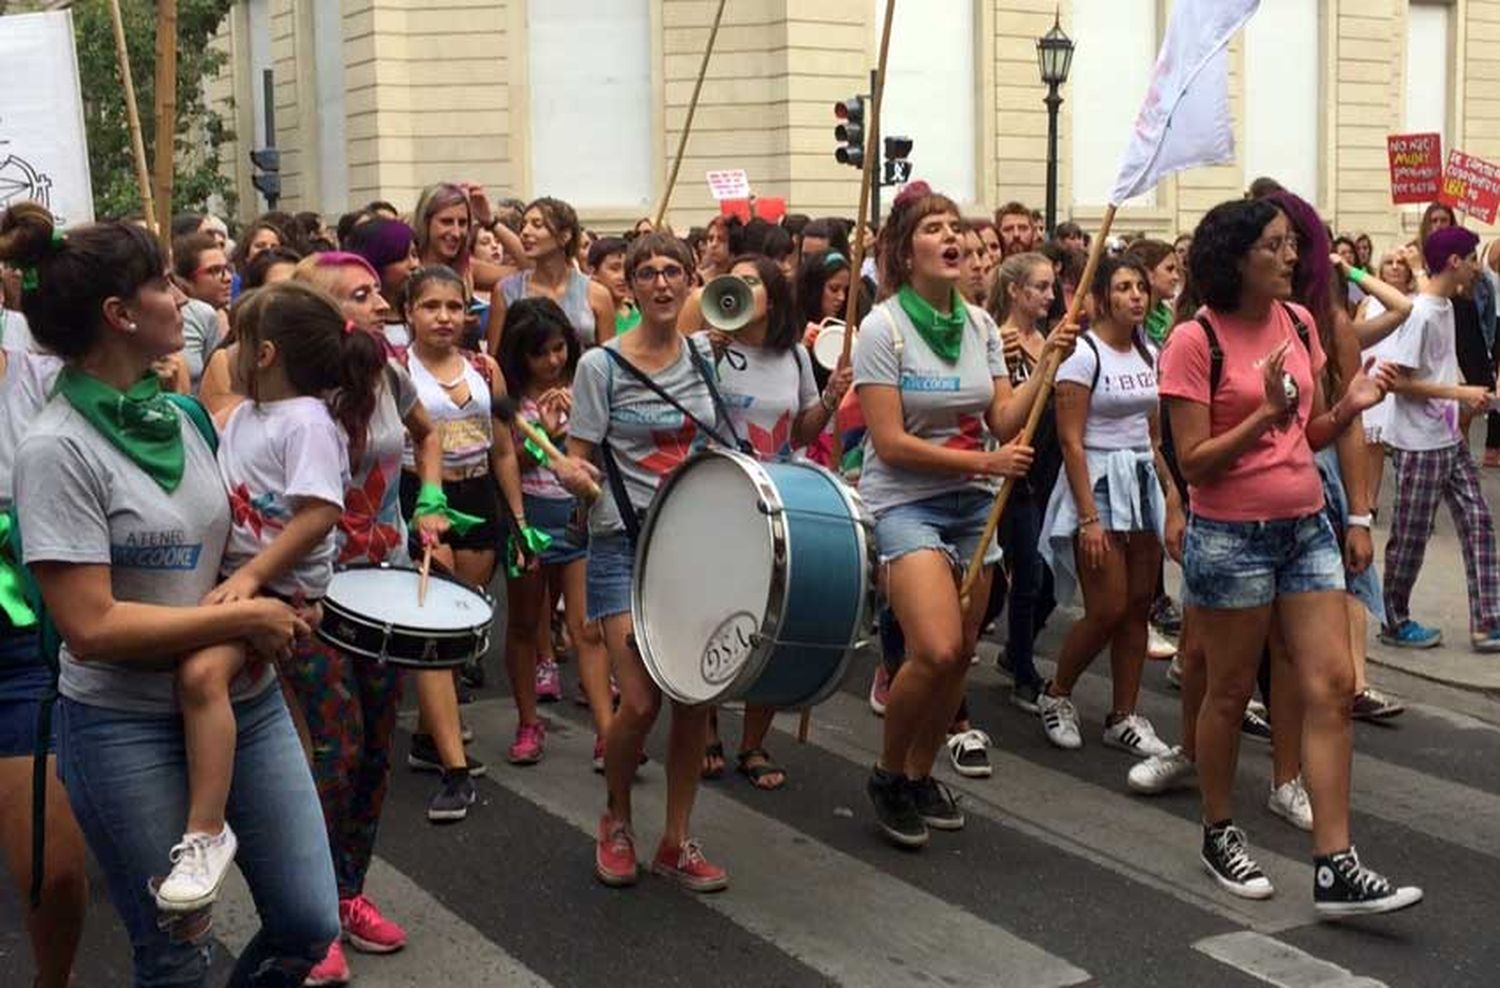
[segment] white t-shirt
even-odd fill
[[[0,509],[8,508],[12,501],[13,472],[16,454],[22,439],[46,403],[62,366],[60,358],[23,348],[13,348],[7,343],[4,348],[7,363],[3,379],[0,383]]]
[[[1412,312],[1393,336],[1388,361],[1409,370],[1411,380],[1452,386],[1459,384],[1459,368],[1455,343],[1455,320],[1451,300],[1421,293],[1414,298]],[[1394,448],[1411,451],[1443,449],[1460,442],[1458,402],[1452,399],[1422,398],[1397,394],[1383,440]]]
[[[1098,450],[1150,449],[1149,418],[1159,407],[1155,368],[1156,350],[1146,343],[1153,360],[1148,364],[1134,344],[1122,353],[1090,331],[1081,338],[1073,352],[1060,366],[1056,376],[1057,382],[1073,382],[1091,390],[1084,439],[1085,447]]]
[[[792,427],[798,415],[818,403],[819,395],[810,360],[804,347],[796,344],[783,352],[736,342],[715,362],[719,388],[737,437],[750,443],[758,459],[767,460],[789,455],[792,448]],[[704,347],[709,347],[708,333],[698,334]]]
[[[1365,411],[1362,417],[1367,442],[1383,442],[1397,397],[1392,393],[1387,395],[1375,406]],[[1391,361],[1395,350],[1395,343],[1398,333],[1394,331],[1377,343],[1363,350],[1363,357],[1374,357],[1381,361]],[[1366,295],[1361,318],[1366,321],[1374,319],[1388,311],[1375,295]]]
[[[233,410],[221,433],[218,460],[230,500],[233,521],[221,571],[231,575],[278,537],[304,498],[344,506],[344,492],[350,483],[346,438],[320,398],[298,397],[272,402],[245,401]],[[336,530],[332,531],[290,571],[267,584],[266,590],[289,598],[299,592],[310,599],[323,596],[331,580],[336,550]]]

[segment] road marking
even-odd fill
[[[1195,950],[1277,988],[1388,988],[1383,982],[1354,974],[1346,969],[1270,937],[1249,930],[1206,938],[1193,944]]]
[[[732,887],[725,893],[701,897],[698,901],[838,983],[849,986],[890,985],[896,958],[907,975],[954,988],[995,984],[996,973],[1004,971],[1009,983],[1036,988],[1077,985],[1091,979],[1087,972],[994,924],[910,885],[785,824],[705,787],[698,791],[693,818],[695,833],[729,863]],[[593,839],[606,794],[600,776],[579,770],[592,756],[592,729],[563,718],[554,718],[548,736],[548,757],[542,765],[518,771],[502,769],[486,777],[561,818]],[[644,863],[655,851],[657,829],[664,814],[665,788],[658,763],[633,794],[638,851]],[[513,716],[508,700],[476,702],[466,709],[470,720],[506,726]],[[475,753],[496,766],[506,761],[501,729],[484,732],[474,743]],[[892,923],[892,917],[923,917],[920,923]]]
[[[398,953],[374,957],[351,950],[345,951],[357,983],[366,988],[414,988],[431,985],[500,985],[518,988],[550,988],[550,983],[490,940],[486,935],[452,912],[410,878],[376,856],[368,874],[367,889],[372,898],[390,908],[391,914],[407,930],[408,946]],[[214,935],[234,956],[241,952],[261,926],[247,887],[238,870],[230,871],[214,909]]]

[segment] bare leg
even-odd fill
[[[546,597],[544,576],[539,572],[526,572],[520,577],[507,580],[507,595],[508,617],[506,633],[505,662],[520,725],[537,724],[536,671],[538,652],[538,622],[535,617],[541,611]]]
[[[189,806],[186,832],[216,835],[223,831],[226,806],[233,773],[237,729],[229,693],[229,684],[245,663],[245,649],[237,644],[222,644],[202,649],[183,658],[179,663],[176,676],[178,697],[183,717],[189,780]]]
[[[640,656],[626,640],[633,632],[633,622],[629,612],[606,617],[603,622],[604,639],[619,685],[621,696],[619,708],[610,722],[605,737],[605,773],[608,796],[608,812],[614,819],[627,823],[631,821],[631,791],[645,739],[658,715],[662,699],[660,691],[646,672]],[[693,740],[692,778],[695,785],[703,735],[701,721],[697,735]],[[675,771],[669,762],[668,777]]]
[[[85,870],[85,845],[56,772],[55,757],[47,757],[48,780],[44,821],[46,841],[40,906],[35,911],[23,905],[39,988],[64,988],[71,983],[71,972],[81,936],[88,897],[88,885]],[[20,898],[28,895],[32,879],[32,757],[0,758],[0,838],[10,874]]]
[[[1366,472],[1366,478],[1370,494],[1369,503],[1373,506],[1378,506],[1380,490],[1382,483],[1385,458],[1385,450],[1383,445],[1379,443],[1367,443],[1365,447],[1367,459]]]
[[[1206,691],[1197,719],[1196,752],[1205,823],[1214,824],[1232,817],[1232,792],[1243,713],[1254,689],[1259,662],[1271,615],[1270,605],[1247,609],[1198,609],[1195,619],[1205,647],[1206,669]]]
[[[884,736],[879,768],[896,774],[923,771],[921,760],[914,755],[924,728],[929,736],[921,739],[922,748],[931,743],[929,724],[936,708],[943,708],[939,735],[952,719],[957,706],[952,683],[963,679],[958,665],[968,662],[963,647],[963,620],[950,562],[941,551],[923,550],[907,554],[890,563],[887,570],[888,596],[906,638],[906,656],[891,685],[883,727]],[[986,597],[976,592],[974,597],[982,604]]]
[[[748,704],[745,706],[742,739],[739,750],[744,765],[749,768],[770,763],[759,755],[744,760],[745,753],[764,749],[776,712],[776,707]],[[785,782],[785,773],[778,768],[764,774],[755,784],[759,789],[776,789]]]
[[[1269,710],[1273,767],[1273,784],[1278,787],[1296,778],[1301,772],[1303,706],[1300,685],[1284,640],[1277,622],[1273,622],[1269,638],[1271,660]],[[1279,598],[1276,607],[1286,598]]]
[[[1201,638],[1195,626],[1202,620],[1197,616],[1199,609],[1193,606],[1185,606],[1183,610],[1183,628],[1181,636],[1180,653],[1182,660],[1181,693],[1182,747],[1189,760],[1196,760],[1197,721],[1206,691],[1206,664]]]
[[[1059,654],[1056,674],[1046,690],[1052,696],[1069,697],[1077,681],[1101,651],[1115,636],[1125,617],[1126,611],[1128,573],[1125,554],[1125,540],[1112,533],[1108,537],[1108,549],[1100,566],[1096,568],[1086,564],[1083,556],[1075,551],[1078,580],[1084,601],[1084,616],[1070,628]]]
[[[1111,641],[1112,717],[1118,718],[1135,713],[1146,658],[1147,630],[1156,589],[1155,579],[1161,567],[1161,547],[1153,533],[1131,533],[1124,546],[1125,568],[1127,575],[1123,617]]]
[[[1316,854],[1330,854],[1350,847],[1349,814],[1352,760],[1352,721],[1353,675],[1348,646],[1346,622],[1340,620],[1345,594],[1337,590],[1284,595],[1277,600],[1278,616],[1297,675],[1304,706],[1302,759],[1304,776],[1314,812],[1314,849]]]
[[[1368,628],[1368,612],[1358,598],[1346,594],[1345,604],[1347,612],[1351,654],[1353,665],[1353,685],[1355,694],[1362,693],[1368,686],[1366,675]]]
[[[942,672],[937,689],[926,713],[925,721],[916,734],[905,761],[905,771],[908,778],[920,780],[929,776],[962,704],[969,665],[968,657],[973,654],[988,599],[993,567],[984,567],[972,590],[968,610],[960,614],[958,651],[954,659],[940,664]],[[940,583],[937,587],[951,589],[954,604],[958,604],[958,575],[949,567],[947,583]],[[911,654],[911,636],[908,632],[908,661]],[[898,618],[904,621],[898,607]]]
[[[609,685],[610,662],[598,624],[586,622],[585,561],[580,560],[560,568],[560,580],[563,590],[566,623],[577,654],[579,678],[593,717],[597,735],[604,737],[613,714]]]
[[[690,816],[699,784],[700,764],[710,705],[686,706],[675,702],[671,705],[667,765],[667,781],[666,816],[661,843],[664,847],[677,848],[689,837]]]
[[[432,736],[440,761],[446,771],[467,767],[468,761],[463,749],[459,712],[453,674],[446,669],[416,671],[412,676],[416,689],[419,712],[419,732]]]

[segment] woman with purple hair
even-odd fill
[[[403,316],[405,305],[405,287],[410,275],[418,266],[414,230],[403,221],[377,218],[356,226],[349,234],[347,247],[349,251],[364,258],[379,276],[380,293],[389,309],[380,329],[390,345],[399,350],[410,344],[409,334]]]

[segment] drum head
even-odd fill
[[[452,632],[487,626],[493,619],[493,605],[487,597],[437,573],[432,573],[423,605],[418,607],[417,597],[420,575],[416,570],[391,567],[358,567],[335,572],[326,597],[344,610],[360,615],[377,624],[386,624],[415,631]]]
[[[843,326],[828,325],[821,330],[813,345],[813,355],[820,365],[827,370],[832,371],[836,369],[839,361],[842,357],[845,330]]]
[[[755,462],[744,455],[714,451],[689,462],[659,495],[643,535],[633,590],[635,636],[648,672],[669,697],[692,705],[726,698],[734,685],[770,652],[769,641],[762,646],[757,636],[777,629],[764,627],[773,580],[775,547],[772,518],[760,509],[762,497],[751,471],[759,472]]]

